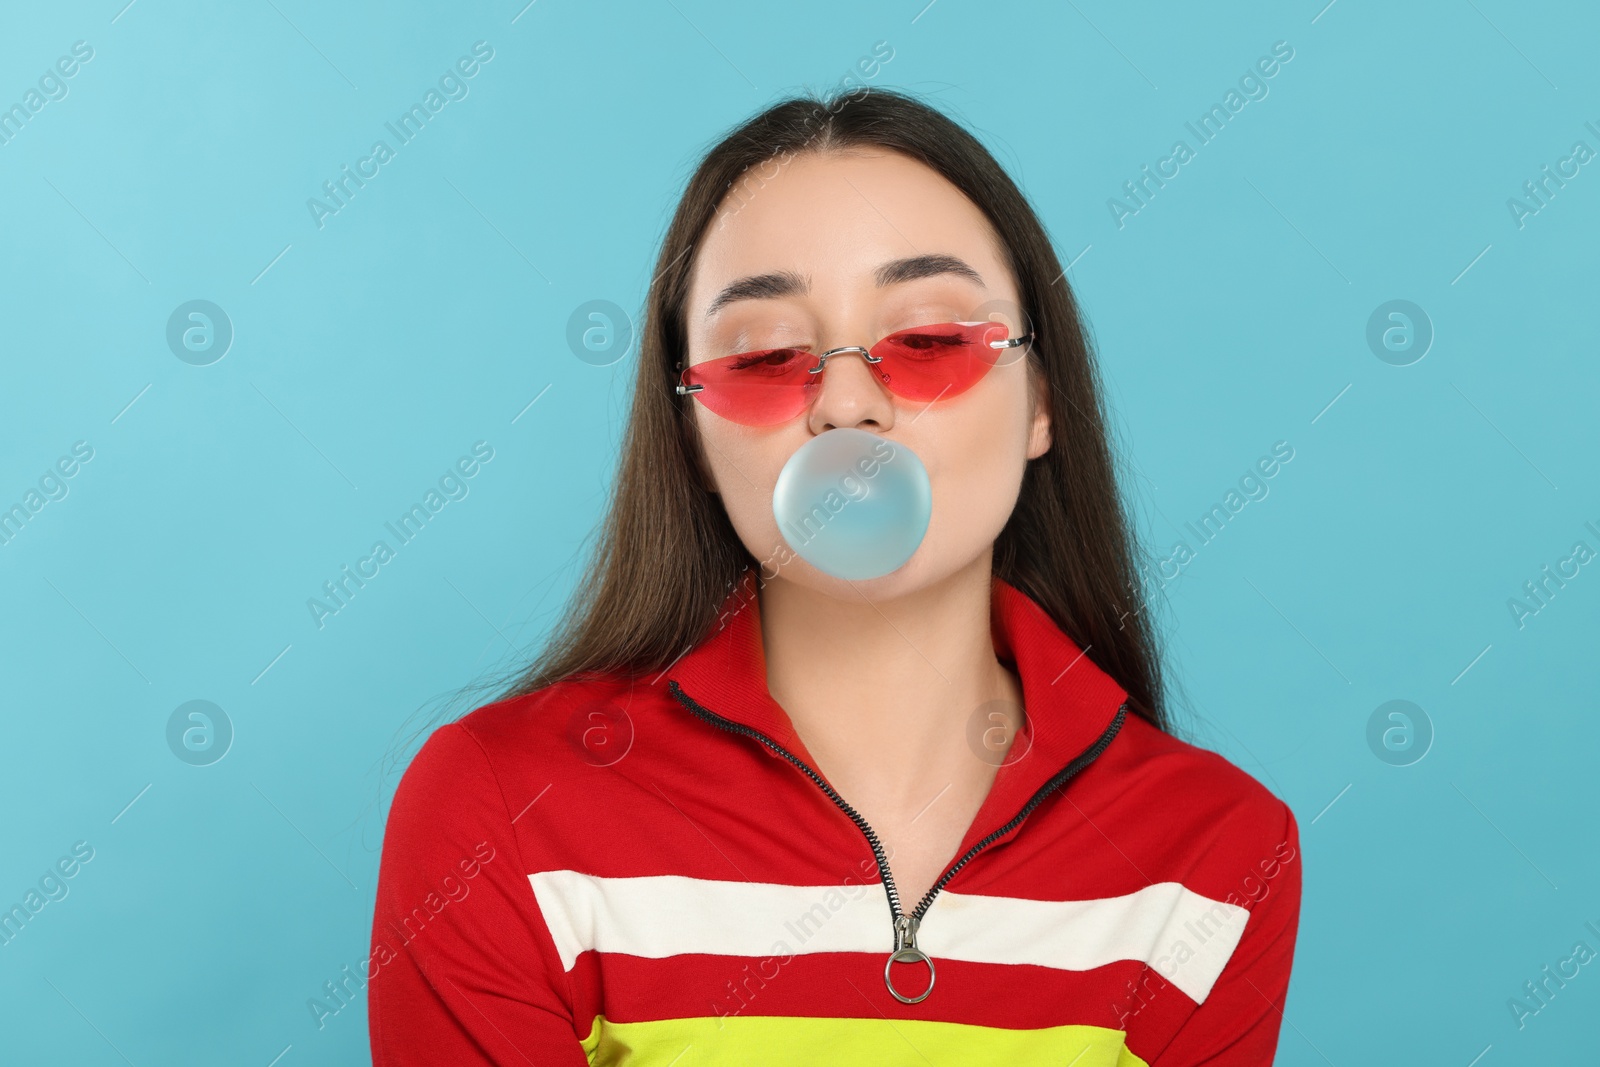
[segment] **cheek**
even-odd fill
[[[970,398],[975,402],[952,413],[930,428],[925,459],[933,488],[936,526],[942,538],[970,547],[993,542],[1015,508],[1026,463],[1027,435],[1020,413],[1024,404],[1000,389],[983,395]]]
[[[992,525],[998,515],[1001,526],[1014,506],[1023,469],[1024,452],[1016,443],[991,433],[950,434],[939,442],[939,465],[937,475],[930,469],[936,503],[949,505],[943,516],[946,522]]]
[[[773,488],[785,461],[802,442],[786,442],[782,433],[750,434],[722,420],[708,418],[702,421],[702,437],[708,466],[731,524],[747,549],[759,561],[771,555],[781,543],[772,509]]]

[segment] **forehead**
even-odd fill
[[[889,292],[895,285],[884,286],[884,265],[898,260],[947,257],[973,269],[982,284],[963,271],[910,271],[911,275],[936,279],[912,284],[953,287],[981,296],[1013,296],[1015,291],[995,231],[981,211],[960,190],[932,169],[893,150],[854,149],[844,153],[804,154],[750,169],[724,200],[701,245],[689,287],[688,304],[690,323],[706,319],[708,308],[736,282],[773,274],[793,274],[805,283],[805,291],[778,285],[791,299],[847,303],[864,292]],[[729,309],[759,301],[725,302],[719,316]]]

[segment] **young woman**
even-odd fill
[[[651,285],[622,464],[592,564],[545,654],[502,698],[433,731],[400,782],[386,829],[368,973],[375,1064],[977,1064],[1266,1064],[1274,1055],[1296,934],[1301,882],[1296,821],[1286,805],[1230,762],[1167,733],[1157,656],[1106,436],[1092,355],[1061,265],[1027,200],[977,140],[939,112],[904,94],[874,89],[780,103],[741,126],[705,155],[674,214]],[[887,538],[926,529],[898,567],[861,579],[818,564],[774,503],[778,485],[809,442],[860,433],[925,471],[929,510],[901,501]]]

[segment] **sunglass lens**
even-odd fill
[[[907,399],[928,400],[956,395],[971,387],[996,363],[1001,350],[990,347],[988,342],[1006,338],[1008,330],[1004,323],[991,321],[976,323],[950,323],[912,328],[887,336],[872,351],[881,358],[880,376],[891,391]]]
[[[691,366],[685,374],[686,384],[702,384],[705,388],[695,394],[711,410],[722,417],[748,425],[770,425],[787,421],[805,409],[819,384],[808,370],[815,365],[815,355],[798,349],[777,349],[713,359]]]

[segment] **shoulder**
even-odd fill
[[[595,744],[594,726],[584,718],[595,710],[616,706],[618,689],[624,699],[630,690],[628,682],[605,678],[591,681],[562,681],[530,694],[487,703],[459,719],[435,727],[410,760],[396,788],[386,821],[384,853],[400,857],[415,857],[442,849],[453,853],[480,840],[510,841],[513,829],[528,827],[533,821],[517,819],[552,786],[558,798],[590,795],[597,759],[583,759],[583,744]]]
[[[486,703],[459,719],[436,727],[411,760],[401,780],[400,794],[456,795],[502,787],[506,779],[561,775],[574,764],[591,767],[595,761],[582,759],[587,749],[605,740],[598,733],[625,728],[632,683],[624,677],[607,675],[562,680],[531,693]]]
[[[510,756],[552,769],[574,754],[581,755],[584,744],[596,744],[595,730],[622,730],[637,704],[636,689],[641,695],[645,689],[625,674],[611,673],[564,679],[530,693],[487,704],[458,720],[458,725],[478,742],[492,763]]]
[[[1162,838],[1179,842],[1198,859],[1208,856],[1231,867],[1251,867],[1267,857],[1287,861],[1297,852],[1298,828],[1291,807],[1268,787],[1222,755],[1162,731],[1144,719],[1129,716],[1119,736],[1101,756],[1102,771],[1117,787],[1141,798],[1138,806],[1147,814],[1156,812]]]
[[[1133,774],[1173,802],[1196,804],[1207,809],[1225,810],[1237,817],[1281,817],[1287,805],[1256,778],[1220,754],[1163,731],[1142,718],[1130,715],[1125,722],[1120,735],[1105,753],[1123,774]]]

